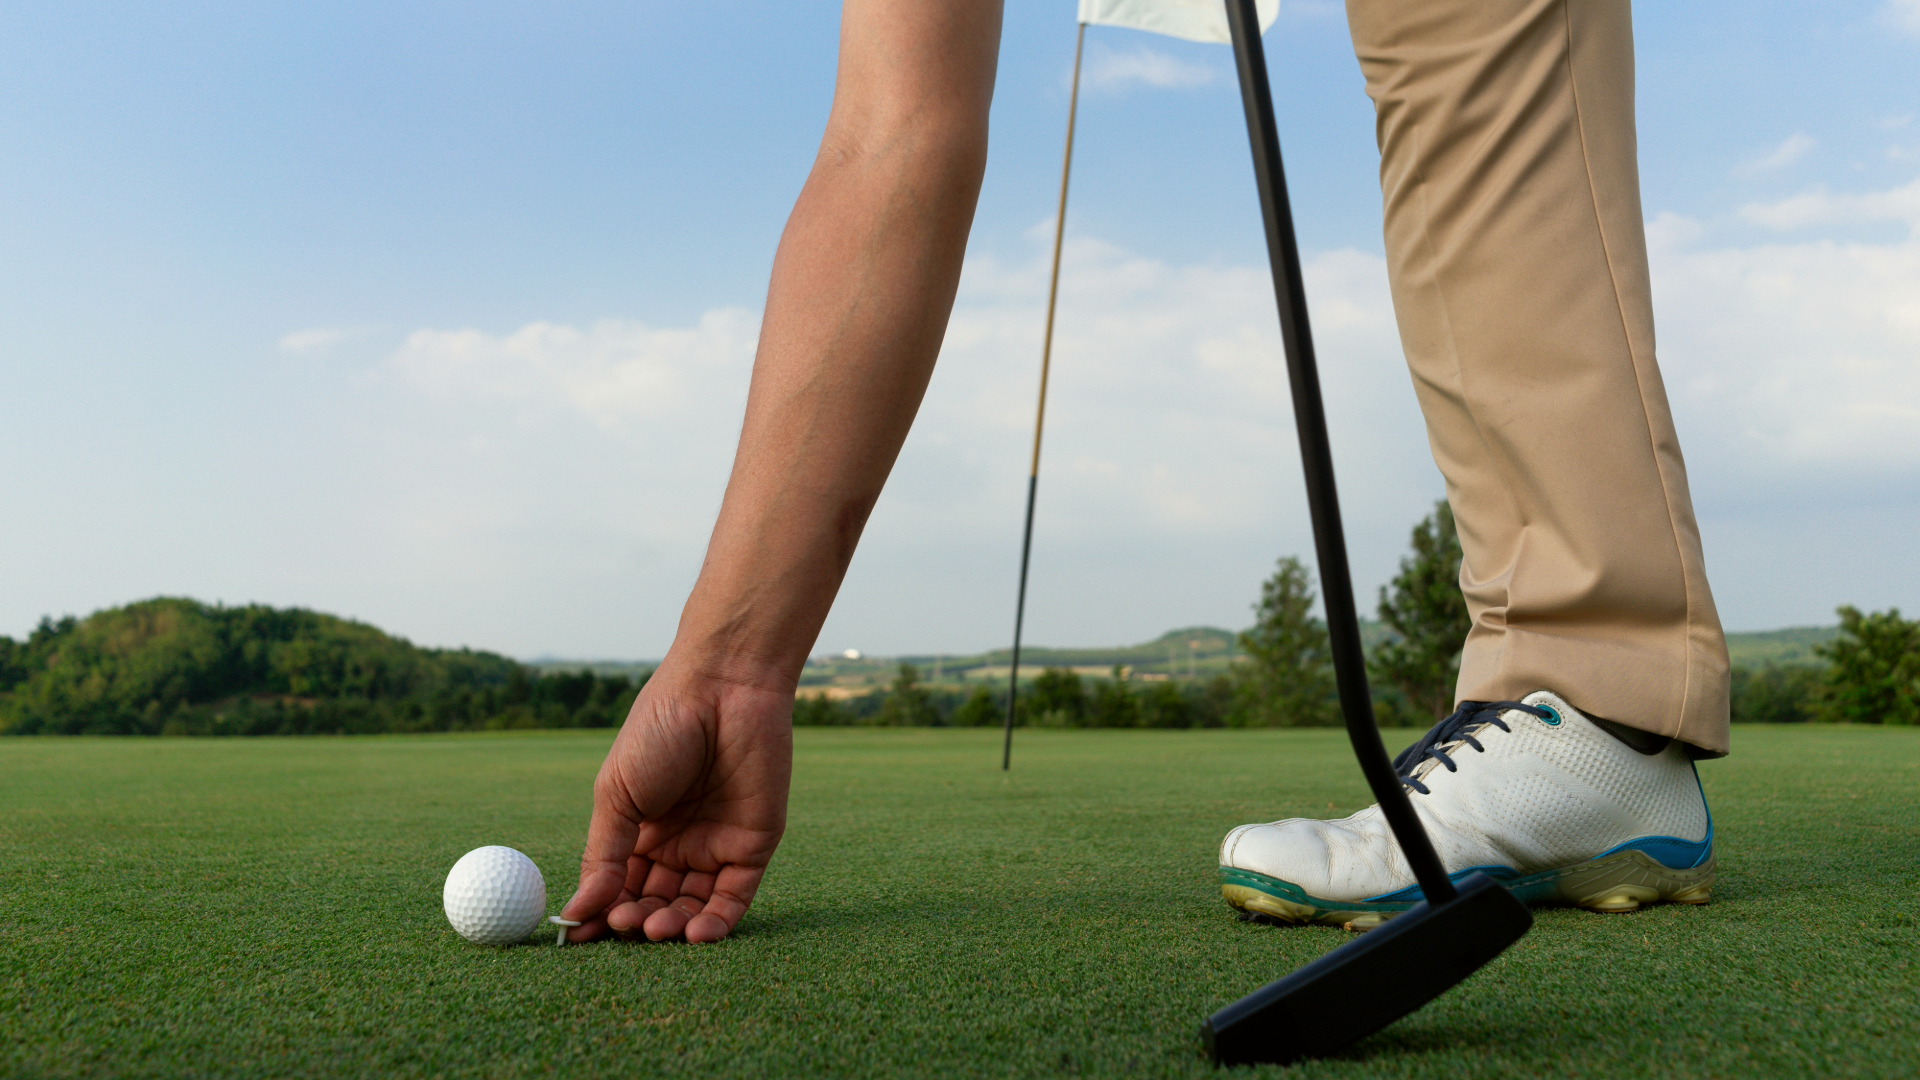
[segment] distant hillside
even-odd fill
[[[1087,675],[1098,675],[1124,664],[1134,675],[1205,676],[1224,670],[1240,657],[1236,632],[1216,627],[1194,627],[1170,631],[1149,642],[1132,645],[1089,647],[1022,646],[1022,677],[1049,667],[1069,667]],[[892,679],[898,663],[911,663],[925,675],[945,682],[1006,677],[1010,662],[1010,648],[972,654],[910,654],[849,658],[828,654],[810,659],[802,678],[802,685],[881,686]],[[1758,668],[1768,664],[1793,666],[1825,664],[1812,648],[1838,637],[1837,625],[1727,634],[1728,645],[1734,668]],[[1375,620],[1361,619],[1361,638],[1368,651],[1392,638],[1391,631]],[[619,670],[618,662],[540,661],[548,669]]]
[[[1036,646],[1022,646],[1022,663],[1043,666],[1109,666],[1123,664],[1138,670],[1184,667],[1190,657],[1197,660],[1225,658],[1238,655],[1237,634],[1220,628],[1202,626],[1172,630],[1149,642],[1126,646],[1067,648]],[[974,666],[1006,666],[1012,661],[1009,648],[995,650],[966,659]],[[919,663],[933,658],[903,657],[899,659]]]
[[[302,609],[210,606],[190,599],[157,598],[76,618],[47,619],[22,643],[0,635],[0,734],[244,734],[450,730],[489,727],[609,726],[623,717],[638,687],[634,680],[579,672],[545,675],[498,654],[469,650],[424,649],[363,623]]]
[[[369,625],[303,609],[207,605],[189,599],[158,598],[94,613],[83,619],[44,620],[23,642],[0,636],[0,734],[249,734],[362,733],[545,727],[612,727],[621,722],[655,665],[650,661],[540,659],[526,664],[490,652],[421,648]],[[1052,667],[1103,678],[1118,664],[1146,683],[1172,679],[1197,688],[1241,660],[1235,632],[1215,627],[1188,627],[1134,645],[1070,648],[1031,646],[1022,650],[1022,681]],[[892,684],[902,661],[917,666],[923,683],[963,699],[973,686],[1006,685],[1009,649],[967,655],[821,656],[809,661],[800,681],[810,697],[866,698]],[[1751,703],[1790,684],[1804,698],[1824,661],[1812,649],[1837,637],[1838,627],[1802,627],[1727,635],[1736,676],[1735,715],[1748,719],[1790,714]],[[1388,636],[1379,624],[1362,620],[1362,637],[1370,649]]]
[[[1822,627],[1797,627],[1771,631],[1732,633],[1726,635],[1731,662],[1734,667],[1760,667],[1767,664],[1788,665],[1823,665],[1827,661],[1812,651],[1814,646],[1830,643],[1839,636],[1838,625]]]
[[[622,677],[638,679],[649,674],[658,664],[658,660],[623,660],[611,659],[581,660],[542,656],[524,661],[528,668],[547,675],[588,672],[601,677]]]

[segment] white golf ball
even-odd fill
[[[545,919],[546,893],[541,872],[528,856],[507,846],[486,846],[474,850],[461,857],[448,873],[443,893],[444,910],[453,928],[468,941],[485,945],[508,945],[526,939]]]

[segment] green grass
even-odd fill
[[[0,1075],[7,1076],[971,1076],[1209,1076],[1194,1035],[1204,1014],[1348,939],[1340,930],[1260,927],[1231,919],[1212,880],[1214,844],[1232,824],[1287,815],[1349,813],[1367,800],[1339,732],[1021,732],[1011,776],[997,771],[997,733],[942,730],[802,730],[790,836],[740,934],[717,947],[615,943],[487,949],[464,944],[445,925],[438,898],[445,869],[469,847],[499,842],[525,849],[547,872],[554,909],[565,898],[606,733],[236,740],[0,740]],[[1532,934],[1467,984],[1341,1057],[1298,1067],[1301,1077],[1909,1075],[1920,1056],[1920,939],[1914,914],[1920,834],[1920,731],[1819,728],[1739,730],[1734,758],[1701,765],[1719,827],[1721,876],[1714,904],[1615,916],[1547,909]]]

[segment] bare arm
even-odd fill
[[[818,157],[784,232],[775,261],[739,448],[709,549],[668,656],[640,695],[600,772],[578,890],[565,914],[586,923],[569,936],[584,941],[606,930],[709,942],[726,936],[744,915],[784,829],[790,767],[792,692],[926,388],[952,306],[986,157],[987,124],[1000,27],[999,0],[845,0],[834,103]]]

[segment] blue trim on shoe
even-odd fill
[[[1699,868],[1712,858],[1714,833],[1713,819],[1695,766],[1696,783],[1707,818],[1707,830],[1703,841],[1695,842],[1669,836],[1649,836],[1632,839],[1594,856],[1593,861],[1630,850],[1640,851],[1669,869],[1682,870]],[[1552,880],[1573,867],[1563,867],[1522,877],[1516,869],[1496,865],[1471,867],[1450,873],[1448,879],[1456,884],[1473,873],[1483,873],[1504,885],[1521,900],[1531,901],[1533,893],[1550,894],[1552,889],[1540,890],[1538,885],[1551,885]],[[1367,898],[1364,903],[1416,903],[1426,899],[1418,884],[1403,889]]]
[[[1707,831],[1702,842],[1689,842],[1676,837],[1660,836],[1637,838],[1612,848],[1595,858],[1602,858],[1626,850],[1639,850],[1669,869],[1693,869],[1705,864],[1711,858],[1714,832],[1712,816],[1695,768],[1694,774],[1707,820]]]
[[[1472,874],[1482,873],[1505,886],[1511,891],[1515,891],[1531,883],[1531,879],[1542,875],[1532,875],[1525,879],[1513,868],[1501,865],[1488,865],[1471,867],[1449,873],[1448,880],[1456,884]],[[1426,899],[1420,886],[1416,884],[1393,892],[1366,898],[1365,903],[1403,903],[1409,905]],[[1548,871],[1551,875],[1559,871]]]

